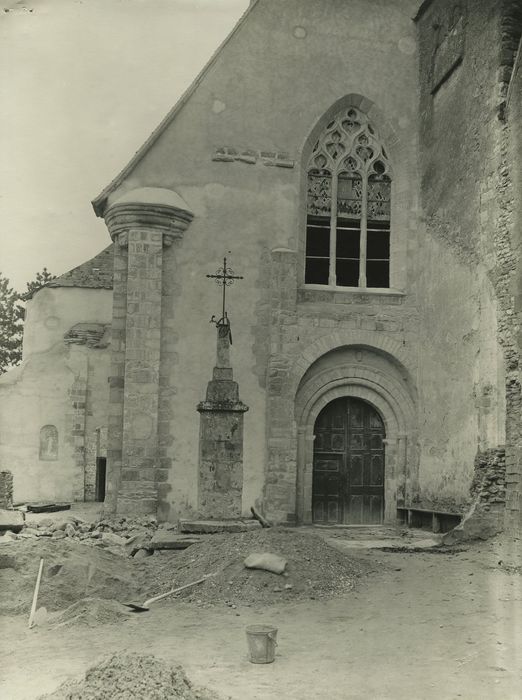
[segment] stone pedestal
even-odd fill
[[[243,464],[243,417],[248,408],[239,398],[238,384],[234,380],[229,358],[230,338],[230,329],[227,324],[221,323],[217,325],[217,361],[213,371],[213,377],[207,387],[206,399],[196,407],[200,414],[200,439],[198,485],[198,512],[202,517],[216,519],[239,518],[242,512]]]
[[[160,467],[158,439],[159,410],[163,259],[166,250],[176,238],[181,238],[193,216],[181,198],[173,192],[151,188],[143,188],[126,194],[109,207],[105,219],[115,246],[115,268],[112,337],[112,361],[108,435],[108,474],[106,510],[123,514],[156,514],[158,498],[158,481],[165,481],[163,471]]]

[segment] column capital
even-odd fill
[[[170,246],[175,239],[182,238],[183,234],[188,227],[194,216],[185,202],[176,192],[159,188],[140,188],[129,192],[125,194],[110,205],[105,215],[105,221],[111,237],[113,241],[117,241],[123,247],[128,246],[128,233],[132,230],[147,230],[162,234],[164,246]]]

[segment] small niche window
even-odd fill
[[[387,154],[370,122],[364,114],[355,108],[349,108],[329,124],[315,146],[308,165],[305,283],[341,287],[390,288],[390,223],[391,173]]]
[[[43,461],[53,461],[58,459],[58,429],[53,425],[45,425],[40,429],[39,459]]]

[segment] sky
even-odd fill
[[[184,92],[247,8],[250,0],[38,0],[16,1],[2,0],[0,7],[0,271],[19,292],[45,266],[56,276],[92,257],[111,242],[103,220],[96,217],[90,203],[128,161]]]

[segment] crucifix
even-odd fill
[[[207,278],[214,279],[218,285],[222,286],[222,315],[220,319],[216,321],[215,315],[212,316],[211,321],[213,324],[214,322],[219,329],[227,328],[226,333],[229,337],[231,344],[232,342],[230,323],[226,309],[226,287],[234,284],[235,280],[240,280],[244,277],[235,275],[233,269],[227,266],[227,258],[224,256],[223,266],[217,270],[215,274],[211,275],[206,275]]]

